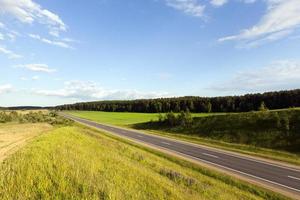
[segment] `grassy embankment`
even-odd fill
[[[192,164],[161,153],[131,144],[120,139],[115,139],[105,134],[90,128],[76,125],[62,127],[55,127],[50,131],[37,137],[23,148],[8,158],[0,166],[0,199],[156,199],[271,199],[286,199],[279,195],[242,182],[229,177],[197,166]],[[0,130],[13,134],[16,124],[0,125]],[[28,124],[18,124],[25,128]]]
[[[193,123],[190,127],[178,126],[173,127],[163,124],[157,122],[157,114],[123,113],[92,112],[80,111],[68,112],[71,114],[88,119],[104,123],[115,125],[124,126],[137,129],[142,129],[146,132],[184,140],[209,146],[237,152],[285,162],[293,164],[300,165],[300,160],[299,149],[294,145],[288,143],[298,144],[299,140],[300,109],[286,109],[282,110],[233,114],[193,114]]]

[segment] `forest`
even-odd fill
[[[266,109],[280,109],[285,108],[300,107],[300,88],[295,90],[281,91],[252,94],[248,94],[240,96],[209,97],[199,97],[193,96],[169,98],[147,99],[119,101],[103,101],[85,102],[72,104],[68,104],[55,107],[58,110],[78,110],[95,111],[118,112],[131,112],[154,113],[177,112],[189,110],[191,112],[204,112],[208,113],[213,112],[244,112],[260,110],[262,106]]]

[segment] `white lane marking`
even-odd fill
[[[288,176],[289,178],[294,179],[300,181],[300,178],[295,177],[291,176]]]
[[[264,164],[277,167],[280,168],[298,172],[300,172],[300,170],[294,168],[281,165],[260,160],[256,160],[248,157],[244,157],[242,156],[236,155],[222,151],[208,147],[206,147],[200,144],[192,143],[184,141],[180,141],[176,139],[167,137],[164,137],[147,133],[143,133],[143,134],[147,134],[149,136],[159,138],[168,139],[178,143],[183,144],[190,145],[196,147],[200,149],[202,148],[208,150],[218,153],[219,153],[242,159]],[[76,122],[76,120],[79,120],[80,123],[80,120],[88,122],[92,122],[92,123],[102,125],[101,123],[94,122],[95,121],[87,120],[82,118],[76,117],[73,118]],[[140,133],[134,130],[130,130],[133,132]],[[94,127],[96,126],[92,125],[90,125]],[[66,117],[70,117],[70,115],[69,116]],[[104,125],[107,126],[109,125]],[[95,127],[98,128],[100,127]],[[71,117],[72,119],[72,115]],[[84,123],[83,121],[82,123]],[[186,155],[185,153],[184,155]]]
[[[219,157],[211,154],[205,153],[201,153],[204,155],[209,156],[215,158],[219,158]]]
[[[264,161],[260,160],[256,160],[248,157],[242,156],[237,155],[225,152],[228,150],[226,150],[222,151],[217,149],[212,149],[215,147],[208,147],[204,145],[188,142],[184,141],[180,141],[172,138],[167,138],[169,139],[179,143],[196,147],[196,148],[208,150],[213,152],[222,154],[238,158],[245,160],[254,161],[252,162],[260,163],[272,166],[293,171],[300,172],[300,170],[290,167],[277,164]],[[155,135],[155,137],[164,138],[164,137]],[[235,153],[234,151],[233,153]],[[247,155],[246,153],[245,155]]]
[[[253,175],[237,170],[227,167],[221,165],[208,161],[192,156],[172,150],[165,148],[164,147],[153,144],[146,142],[143,143],[148,144],[153,146],[157,146],[159,148],[165,149],[165,150],[177,153],[178,154],[186,156],[203,162],[220,167],[220,168],[227,169],[227,170],[236,172],[254,178],[267,182],[273,184],[290,189],[295,191],[300,192],[300,190],[295,188],[284,185],[276,182],[272,181]],[[134,141],[134,138],[132,138],[128,137],[124,136],[130,140]],[[118,134],[113,134],[120,137]]]
[[[170,145],[171,147],[171,144],[166,142],[160,142],[167,145]]]
[[[226,169],[230,171],[236,172],[247,176],[261,180],[272,184],[276,185],[293,190],[299,192],[300,192],[300,190],[292,187],[288,186],[272,181],[266,179],[253,175],[237,170],[233,169],[229,167],[224,166],[202,159],[186,154],[182,153],[172,150],[159,146],[154,144],[148,143],[149,144],[166,150],[169,151],[185,156],[192,158],[196,160],[202,161],[202,162],[217,166],[221,168]]]
[[[288,186],[272,181],[266,179],[253,175],[237,170],[233,169],[232,168],[223,166],[212,162],[208,161],[192,156],[182,153],[177,152],[177,153],[193,158],[197,160],[199,160],[206,163],[217,166],[221,168],[222,168],[239,173],[247,176],[261,180],[272,184],[278,185],[282,187],[289,188],[287,189],[293,190],[299,192],[300,192],[300,190],[292,187]],[[174,152],[176,152],[175,150]]]

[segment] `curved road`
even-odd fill
[[[190,159],[208,164],[223,170],[229,171],[257,182],[273,187],[277,188],[292,197],[300,200],[300,170],[287,167],[251,158],[240,156],[217,150],[210,149],[186,142],[143,133],[136,131],[101,124],[88,120],[65,114],[61,115],[83,124],[107,131],[115,135],[127,138],[138,142],[157,147]]]

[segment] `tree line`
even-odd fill
[[[295,90],[291,90],[272,92],[249,94],[238,96],[208,97],[199,97],[193,96],[169,98],[147,99],[134,100],[106,101],[84,102],[80,103],[61,105],[54,108],[58,110],[76,110],[95,111],[118,112],[134,112],[153,113],[176,112],[186,111],[195,112],[245,112],[259,110],[261,109],[262,105],[267,109],[278,109],[294,107],[300,107],[300,88]]]

